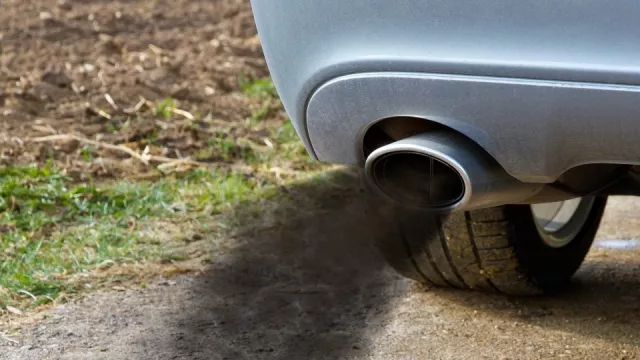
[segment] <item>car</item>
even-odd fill
[[[594,0],[579,1],[417,0],[362,0],[340,1],[252,0],[252,9],[270,73],[283,104],[308,152],[319,161],[358,167],[368,192],[377,195],[369,204],[373,216],[386,216],[389,232],[379,243],[384,256],[399,273],[428,285],[490,291],[513,295],[533,295],[562,290],[582,263],[594,239],[609,195],[637,195],[640,154],[640,37],[640,2],[624,1],[611,4]]]

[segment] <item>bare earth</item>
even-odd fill
[[[145,289],[98,293],[78,302],[51,309],[42,320],[25,319],[4,330],[5,339],[0,338],[0,359],[335,359],[339,358],[374,359],[640,359],[640,246],[631,239],[638,238],[638,213],[640,205],[634,198],[616,198],[611,201],[599,239],[570,289],[560,294],[543,298],[521,299],[459,291],[426,290],[398,277],[385,265],[371,245],[371,240],[380,231],[365,218],[358,196],[336,199],[328,197],[315,217],[297,219],[281,229],[239,239],[230,239],[213,259],[207,271],[198,275],[157,282]]]
[[[149,170],[121,152],[97,149],[94,157],[102,157],[100,164],[82,159],[83,147],[76,141],[50,142],[31,142],[32,139],[59,134],[69,134],[141,151],[147,147],[152,154],[174,158],[189,157],[221,166],[225,159],[203,155],[207,140],[223,129],[231,137],[262,141],[264,134],[255,131],[248,134],[246,126],[239,126],[261,102],[240,95],[239,80],[243,75],[248,81],[268,75],[248,0],[2,0],[0,15],[0,165],[40,162],[53,158],[72,176],[84,180],[89,174],[95,179],[119,179],[138,175]],[[152,111],[169,97],[196,119],[173,117],[170,122]],[[278,114],[270,114],[263,122],[277,120]]]

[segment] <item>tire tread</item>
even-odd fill
[[[445,221],[453,226],[445,226],[441,220],[436,220],[435,225],[438,231],[430,235],[435,239],[428,239],[425,257],[429,259],[430,267],[435,270],[424,273],[429,283],[442,286],[443,282],[447,285],[462,288],[490,290],[512,295],[536,294],[540,293],[542,289],[534,284],[521,270],[512,239],[513,235],[509,219],[503,208],[492,208],[452,215]],[[434,279],[434,272],[438,274]],[[421,262],[416,260],[416,264]]]
[[[547,263],[540,263],[540,256],[533,250],[537,260],[532,260],[530,249],[525,245],[537,230],[531,228],[530,211],[523,206],[504,206],[464,212],[454,212],[445,217],[428,215],[423,212],[382,204],[378,198],[373,198],[371,209],[383,214],[382,219],[392,223],[389,227],[391,233],[380,238],[378,242],[383,255],[395,270],[407,277],[418,281],[428,286],[461,288],[496,292],[512,295],[538,295],[560,284],[545,273],[532,271],[532,262],[545,268]],[[585,230],[580,246],[587,249],[594,237],[606,204],[606,198],[600,198],[590,215],[592,222]],[[572,260],[576,267],[569,266],[554,275],[558,279],[568,279],[583,260],[586,253],[578,251]]]

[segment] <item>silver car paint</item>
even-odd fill
[[[524,182],[551,182],[571,167],[595,161],[602,163],[637,162],[640,157],[640,87],[625,85],[607,85],[591,83],[577,83],[452,75],[443,75],[387,72],[352,75],[332,80],[314,93],[308,105],[308,132],[316,154],[323,161],[360,165],[364,160],[360,146],[364,132],[373,121],[399,115],[426,118],[454,129],[472,139],[492,155],[509,174]]]
[[[346,164],[360,163],[358,142],[365,129],[382,116],[407,115],[433,116],[464,133],[489,151],[509,173],[524,181],[551,181],[565,169],[579,164],[599,162],[635,163],[640,162],[640,148],[633,140],[639,132],[636,122],[640,117],[639,95],[640,71],[640,2],[627,0],[608,2],[600,0],[528,0],[516,1],[482,0],[313,0],[252,0],[254,14],[269,67],[285,107],[308,150],[321,160]],[[338,84],[345,97],[322,104],[319,99],[333,96],[317,92]],[[432,80],[423,87],[420,82],[437,74],[446,85],[442,88]],[[367,81],[348,82],[343,76],[353,74]],[[363,109],[349,102],[368,97]],[[479,76],[464,84],[457,75]],[[353,117],[360,112],[370,115],[367,119]],[[396,96],[383,90],[392,85]],[[428,97],[436,91],[437,101]]]

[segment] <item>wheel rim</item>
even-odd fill
[[[538,230],[544,243],[551,247],[558,248],[566,246],[575,238],[584,225],[587,219],[593,203],[594,198],[578,198],[564,201],[531,205],[532,213]]]

